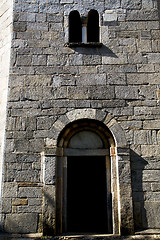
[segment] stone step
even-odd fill
[[[110,234],[106,235],[102,234],[98,235],[88,235],[90,234],[84,235],[72,235],[54,236],[43,236],[40,234],[9,234],[0,234],[0,240],[160,240],[160,233],[156,234],[151,233],[145,234],[135,233],[137,234],[131,236],[127,236],[109,235]]]

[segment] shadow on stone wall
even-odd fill
[[[107,56],[115,58],[118,58],[118,56],[109,48],[104,45],[101,46],[103,47],[97,48],[78,47],[74,48],[76,47],[73,47],[74,51],[80,53],[78,54],[89,55],[94,55],[103,56]]]
[[[55,231],[55,211],[54,213],[55,205],[55,201],[53,196],[52,195],[52,191],[54,186],[45,186],[44,191],[44,198],[43,215],[43,234],[46,235],[51,235],[51,236],[55,234],[54,229]]]
[[[160,24],[160,1],[158,0],[157,0],[158,10],[159,22]]]
[[[157,7],[158,8],[158,12],[159,22],[159,29],[160,27],[160,0],[153,0],[153,2],[156,8]]]
[[[146,214],[146,211],[144,205],[145,198],[144,197],[144,192],[145,190],[143,184],[143,171],[148,163],[147,161],[143,159],[143,158],[133,151],[131,149],[131,165],[132,177],[131,179],[132,183],[133,201],[134,218],[135,230],[141,230],[147,228],[148,226]]]

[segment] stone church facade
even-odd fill
[[[0,128],[1,204],[1,230],[8,233],[33,233],[54,234],[79,233],[132,234],[136,231],[149,229],[153,232],[160,228],[160,105],[160,3],[156,0],[22,0],[3,0],[0,4],[0,25],[1,29],[0,44],[0,80],[2,84],[0,91],[0,110],[1,124]]]

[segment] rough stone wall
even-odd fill
[[[98,1],[90,0],[38,0],[26,1],[16,0],[14,6],[14,12],[11,71],[10,76],[10,92],[8,100],[8,112],[6,136],[4,192],[3,212],[5,223],[5,231],[12,232],[36,232],[42,230],[42,206],[43,166],[40,153],[47,147],[55,144],[52,126],[59,117],[74,109],[92,108],[105,111],[112,114],[124,130],[130,147],[131,153],[132,183],[135,229],[152,228],[160,228],[160,181],[159,177],[160,173],[160,150],[159,146],[160,142],[159,100],[160,70],[160,33],[159,4],[158,0],[105,0]],[[102,48],[71,48],[63,46],[67,42],[68,22],[68,14],[75,9],[82,15],[87,14],[90,9],[96,9],[100,16],[100,40],[103,44]],[[53,222],[53,216],[49,215],[48,220]],[[54,192],[54,180],[47,185],[51,184]],[[45,195],[50,196],[49,190]],[[49,207],[53,208],[52,203]]]
[[[2,173],[3,156],[4,150],[4,136],[5,132],[6,112],[7,97],[8,87],[8,79],[9,75],[10,57],[11,41],[12,25],[12,1],[8,0],[1,0],[0,5],[0,177],[0,196],[1,194],[1,189],[2,179],[1,181]]]

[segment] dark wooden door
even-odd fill
[[[93,233],[107,233],[107,200],[106,177],[106,163],[105,156],[84,156],[74,157],[72,156],[67,158],[67,232],[73,232],[80,233],[84,232]]]

